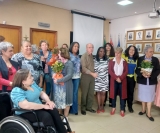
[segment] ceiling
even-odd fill
[[[47,5],[65,9],[70,10],[77,10],[88,13],[98,15],[103,16],[107,19],[114,19],[129,16],[137,14],[145,13],[153,11],[152,10],[154,0],[129,0],[133,2],[134,3],[126,6],[121,6],[116,3],[122,0],[27,0],[30,1]],[[160,6],[160,0],[157,0],[156,9],[158,10]],[[135,13],[136,12],[138,13]]]

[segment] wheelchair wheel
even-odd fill
[[[21,118],[17,116],[11,116],[4,118],[0,123],[0,133],[35,133],[35,132],[32,127],[28,122]]]

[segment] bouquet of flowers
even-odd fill
[[[59,79],[63,78],[62,71],[64,67],[64,64],[60,61],[55,61],[55,63],[53,63],[51,67],[52,69],[55,73],[53,78],[58,80]],[[64,83],[59,83],[62,85],[64,85]]]
[[[53,65],[56,61],[58,56],[59,50],[58,45],[55,46],[57,47],[54,47],[52,51],[53,55],[52,53],[52,58],[50,60],[47,64],[50,66],[52,66],[52,63]]]
[[[153,66],[151,62],[152,61],[144,60],[143,60],[140,67],[141,69],[141,73],[145,74],[146,76],[150,76],[152,72]]]

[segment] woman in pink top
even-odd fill
[[[13,54],[13,45],[11,43],[7,42],[1,42],[0,45],[0,56],[1,54],[0,59],[0,92],[10,92],[12,87],[11,88],[12,84],[12,81],[16,72],[18,69],[18,63],[14,62],[15,61],[10,60]]]

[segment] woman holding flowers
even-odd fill
[[[137,76],[138,90],[138,98],[142,103],[142,109],[140,113],[139,111],[139,115],[144,115],[146,112],[146,115],[149,119],[150,121],[154,121],[154,119],[151,115],[151,110],[152,102],[154,101],[155,95],[155,90],[157,82],[157,76],[159,75],[160,71],[160,67],[158,59],[155,57],[153,57],[153,48],[150,46],[149,46],[144,49],[144,51],[145,55],[141,57],[138,58],[137,66],[136,71]],[[147,106],[147,114],[146,111],[146,104]]]
[[[68,50],[64,48],[60,48],[59,53],[58,55],[60,60],[64,65],[63,72],[62,70],[63,77],[59,79],[57,78],[55,78],[55,74],[53,74],[54,82],[54,84],[57,84],[62,86],[65,91],[64,93],[63,91],[64,96],[66,93],[65,103],[64,114],[67,119],[68,117],[69,111],[71,104],[72,106],[73,100],[73,86],[72,82],[73,70],[73,64],[70,60],[69,61],[70,57]],[[59,93],[55,94],[57,96],[53,99],[56,99],[56,97],[59,98],[61,94],[62,93],[57,94]],[[54,89],[56,89],[55,87]]]

